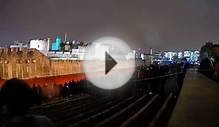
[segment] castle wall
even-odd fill
[[[50,60],[44,55],[42,53],[35,49],[21,48],[2,48],[4,49],[0,49],[0,77],[3,79],[18,78],[23,79],[27,79],[37,77],[53,76],[71,74],[79,73],[83,73],[82,66],[82,62],[80,61],[72,61],[64,60],[66,61],[60,60]]]

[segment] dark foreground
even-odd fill
[[[79,126],[111,126],[109,127],[120,126],[126,127],[129,126],[148,126],[152,127],[165,126],[167,123],[177,99],[177,97],[181,88],[184,76],[184,73],[179,73],[155,78],[136,80],[130,82],[119,89],[108,91],[98,89],[91,85],[87,82],[80,86],[83,92],[79,93],[76,95],[70,95],[70,97],[66,97],[49,102],[32,108],[31,111],[34,114],[39,114],[48,116],[55,124],[56,126],[61,127],[70,126],[68,127]]]

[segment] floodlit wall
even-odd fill
[[[37,77],[53,76],[62,75],[73,74],[78,73],[82,73],[82,62],[80,61],[72,61],[64,60],[66,61],[60,60],[50,60],[43,54],[37,50],[36,49],[20,48],[22,49],[16,48],[2,48],[4,49],[0,49],[0,77],[3,79],[17,78],[24,79],[32,78]]]

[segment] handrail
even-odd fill
[[[198,69],[198,71],[212,71],[212,69]]]
[[[185,72],[180,72],[178,73],[174,73],[166,75],[153,77],[149,78],[141,79],[133,80],[136,81],[144,81],[156,79],[161,78],[174,76],[179,74],[183,74]]]

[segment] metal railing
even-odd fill
[[[98,88],[88,81],[86,81],[86,83],[78,86],[82,88],[86,93],[103,95],[104,96],[113,96],[132,95],[137,95],[152,94],[156,94],[156,93],[168,95],[171,92],[175,93],[173,94],[178,94],[182,86],[183,81],[185,74],[186,73],[182,72],[180,73],[176,73],[160,76],[148,78],[140,79],[133,79],[121,87],[113,90],[105,90]]]

